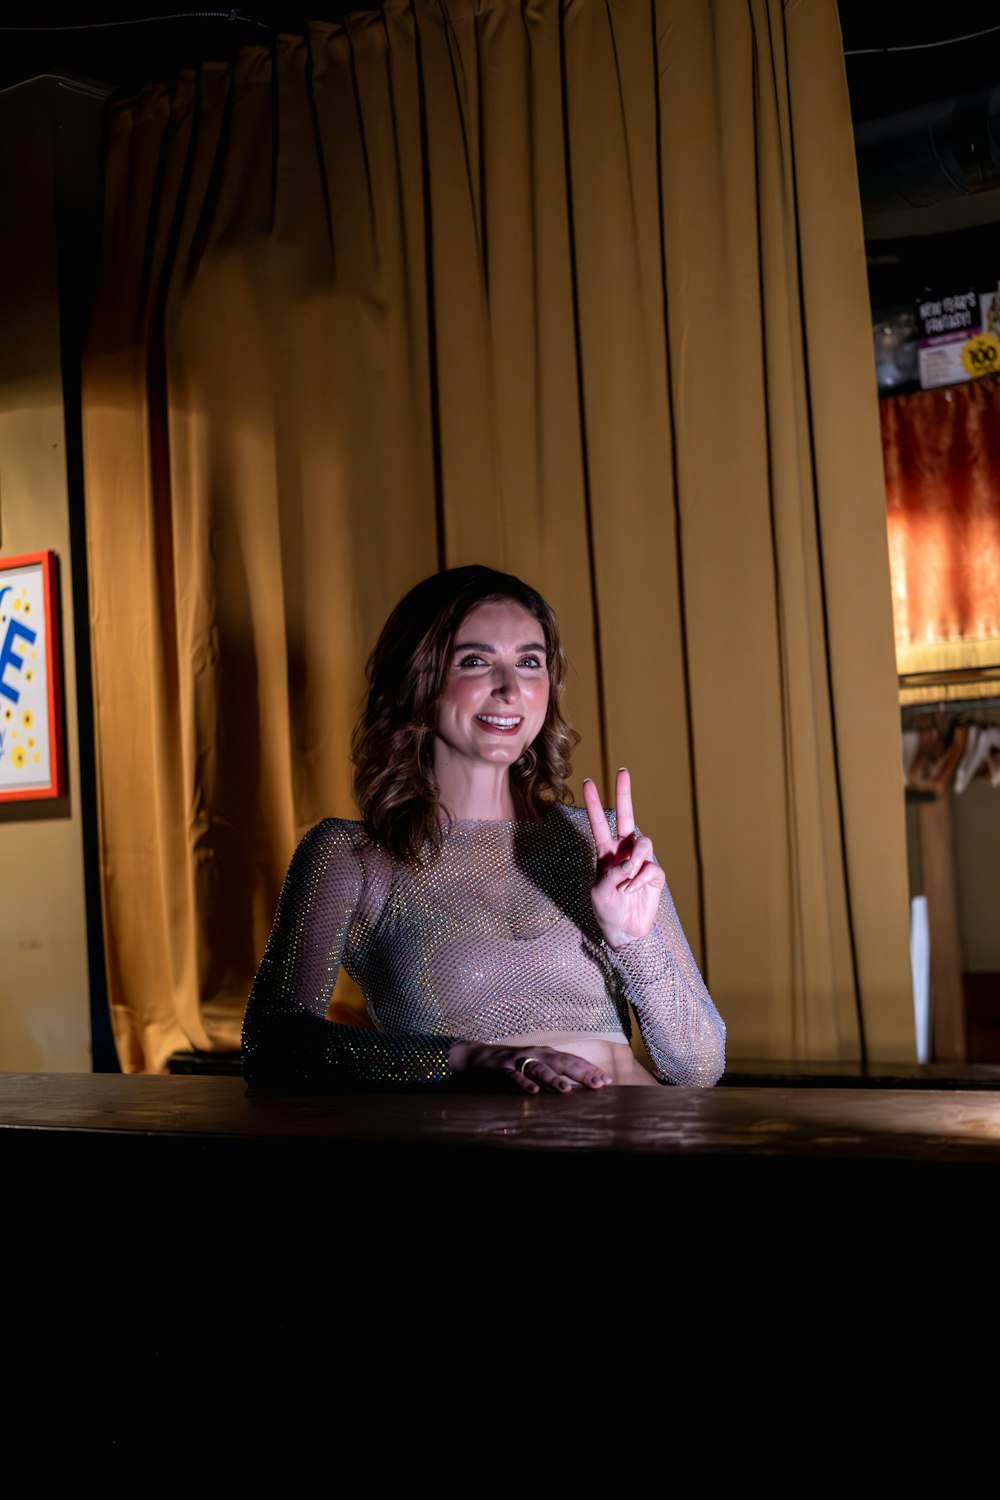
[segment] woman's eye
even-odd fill
[[[485,658],[475,653],[470,653],[457,660],[457,669],[475,669],[490,665]],[[517,667],[537,670],[544,669],[544,660],[533,654],[518,659]]]

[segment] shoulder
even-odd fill
[[[310,843],[325,847],[340,847],[359,848],[369,841],[362,822],[339,818],[327,817],[312,825],[301,838],[301,844]]]
[[[565,821],[575,827],[589,827],[589,819],[585,808],[566,804],[553,804],[547,816]]]
[[[564,804],[554,804],[546,815],[545,821],[550,829],[560,829],[577,841],[582,841],[589,847],[593,847],[594,842],[592,830],[586,808]]]
[[[572,805],[555,804],[549,816],[561,817],[567,824],[593,841],[593,834],[588,813],[585,807]],[[617,815],[614,808],[605,808],[604,813],[613,834],[617,823]]]
[[[588,813],[585,807],[558,804],[553,807],[550,817],[559,817],[562,821],[562,825],[584,840],[590,848],[595,848],[595,840]],[[603,810],[612,838],[617,838],[617,809],[605,807]],[[641,836],[642,831],[636,824],[635,830],[636,836]]]
[[[321,871],[328,869],[332,872],[352,870],[363,877],[365,852],[372,847],[363,825],[359,822],[333,817],[323,819],[312,826],[301,836],[292,860],[292,869]]]
[[[300,835],[297,849],[321,851],[342,848],[348,850],[360,849],[366,838],[365,830],[361,823],[341,818],[327,817],[309,827]]]

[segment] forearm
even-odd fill
[[[242,1039],[243,1075],[251,1086],[270,1090],[320,1093],[440,1087],[453,1077],[447,1056],[456,1039],[427,1035],[389,1036],[366,1027],[345,1026],[304,1011],[288,1010],[261,1016],[247,1015]]]
[[[605,948],[624,995],[635,1013],[646,1047],[660,1079],[681,1086],[712,1087],[725,1070],[725,1025],[684,942],[682,951],[657,924],[647,936],[616,950]]]

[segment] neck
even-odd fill
[[[474,819],[492,821],[505,821],[517,819],[519,813],[518,804],[510,778],[508,766],[471,765],[457,757],[448,755],[439,742],[434,764],[441,805],[453,819]]]

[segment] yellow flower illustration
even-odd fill
[[[26,600],[24,606],[24,611],[26,614],[31,612],[31,605],[30,600]]]
[[[34,737],[28,737],[27,743],[29,748],[34,748],[35,742]]]
[[[38,764],[40,761],[40,753],[35,751],[33,758],[34,763]]]
[[[22,600],[18,596],[14,601],[13,607],[15,612],[20,612],[22,607]]]
[[[9,721],[12,716],[12,711],[8,706],[4,711],[4,715],[5,719]]]
[[[33,725],[33,713],[31,709],[25,709],[22,716],[22,722],[25,728],[29,728]]]
[[[33,674],[31,669],[27,669],[25,673],[26,678],[29,682],[32,678]]]
[[[15,768],[19,769],[24,766],[26,759],[26,752],[23,746],[17,746],[12,753],[12,762]]]

